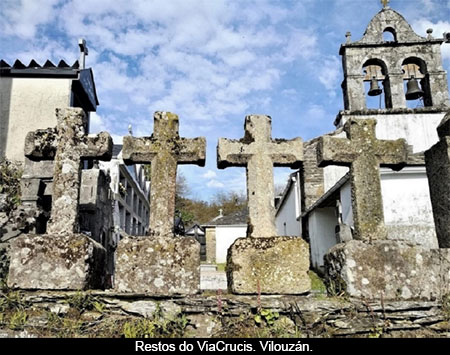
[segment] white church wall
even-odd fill
[[[388,231],[388,238],[394,240],[406,240],[430,248],[437,248],[438,244],[434,224],[427,177],[425,167],[407,167],[398,172],[393,171],[389,169],[382,169],[381,174],[381,187],[382,193],[385,224]],[[348,225],[353,226],[353,214],[351,206],[351,193],[350,184],[348,181],[341,189],[341,201],[343,222]]]
[[[419,113],[415,114],[409,114],[387,115],[389,116],[380,115],[376,117],[377,121],[376,132],[378,139],[393,139],[404,138],[413,148],[413,153],[425,151],[438,141],[438,137],[436,128],[444,116],[445,113],[422,114]]]
[[[438,243],[435,231],[427,177],[425,167],[408,167],[399,172],[389,171],[382,172],[381,188],[382,188],[385,223],[388,230],[388,235],[389,239],[402,240],[407,240],[429,248],[438,248]]]
[[[322,269],[324,264],[323,258],[330,248],[336,244],[337,244],[335,234],[335,227],[337,224],[337,219],[335,215],[335,209],[331,207],[325,208],[318,208],[311,212],[308,219],[308,226],[310,241],[311,259],[313,268],[318,269]]]
[[[216,228],[216,263],[225,263],[227,255],[228,249],[231,245],[237,238],[246,237],[247,225],[242,225],[228,226],[224,225],[222,226],[218,225]]]
[[[300,199],[298,186],[298,182],[296,179],[290,186],[290,188],[286,195],[283,203],[277,212],[275,220],[278,235],[283,236],[300,236],[301,232],[301,223],[297,219],[300,215],[301,208],[300,205]]]

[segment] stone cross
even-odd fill
[[[384,221],[379,166],[389,167],[395,170],[399,170],[406,164],[407,156],[407,146],[404,139],[392,140],[377,140],[375,131],[376,119],[357,119],[351,118],[345,123],[344,128],[348,138],[339,138],[327,136],[321,136],[317,150],[318,161],[321,168],[330,165],[350,166],[351,195],[355,233],[354,238],[362,240],[386,239],[387,237]]]
[[[250,115],[245,117],[245,135],[241,140],[219,139],[217,158],[218,168],[223,169],[231,166],[246,167],[248,208],[249,212],[249,226],[247,232],[247,236],[264,238],[276,236],[274,199],[273,166],[281,166],[298,168],[303,160],[303,143],[300,137],[291,140],[271,139],[271,117],[263,115]]]
[[[445,116],[437,128],[440,141],[433,145],[430,149],[425,152],[425,157],[426,167],[435,226],[438,242],[440,248],[450,248],[450,157],[450,110]]]
[[[206,141],[203,137],[191,139],[184,138],[179,136],[179,120],[177,115],[169,112],[155,112],[154,117],[154,132],[152,136],[138,138],[126,135],[123,140],[122,157],[126,164],[134,163],[151,164],[151,189],[150,212],[150,230],[162,236],[173,235],[173,230],[175,211],[176,177],[178,164],[195,164],[204,167],[206,151]]]
[[[80,186],[82,166],[82,160],[87,158],[103,160],[110,160],[112,155],[112,139],[108,133],[104,132],[94,136],[87,136],[85,132],[86,118],[84,111],[79,108],[66,108],[64,109],[56,109],[57,123],[56,129],[49,128],[28,133],[25,143],[25,155],[32,160],[54,160],[53,188],[51,218],[47,230],[47,234],[78,233],[79,229],[78,215]]]

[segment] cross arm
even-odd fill
[[[325,167],[329,165],[333,165],[348,166],[355,160],[356,156],[350,140],[345,138],[339,138],[327,136],[320,137],[317,147],[317,159],[319,167]]]
[[[55,156],[57,147],[57,132],[56,128],[49,128],[45,129],[38,129],[38,130],[29,132],[26,137],[25,142],[24,152],[25,156],[31,160],[53,160]]]
[[[298,137],[290,140],[280,139],[274,139],[271,148],[272,151],[270,155],[275,167],[290,167],[294,169],[300,168],[303,160],[303,143],[302,139]]]
[[[183,138],[179,138],[179,141],[177,142],[178,164],[195,164],[199,166],[204,167],[205,166],[206,152],[206,139],[203,137],[200,137],[191,139]]]
[[[245,153],[245,149],[247,144],[241,140],[233,140],[224,138],[220,138],[217,147],[217,165],[219,169],[224,169],[231,166],[240,167],[244,167],[247,165],[250,155]]]
[[[157,146],[161,145],[152,138],[154,137],[139,137],[125,136],[123,139],[122,157],[126,165],[127,164],[132,164],[137,163],[146,164],[150,164],[158,152]]]
[[[105,132],[101,132],[97,135],[89,136],[85,139],[85,141],[82,152],[82,158],[91,158],[100,160],[107,161],[111,160],[112,156],[113,145],[113,141],[109,133]]]
[[[408,147],[405,139],[398,139],[396,140],[379,140],[378,143],[377,156],[380,162],[380,166],[388,167],[394,170],[400,170],[407,164],[408,156]]]

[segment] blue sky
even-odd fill
[[[205,136],[207,140],[207,167],[184,166],[179,168],[187,179],[192,197],[207,200],[217,192],[233,190],[243,192],[245,188],[245,168],[229,168],[221,171],[216,168],[216,146],[219,137],[238,138],[243,136],[244,116],[252,113],[267,114],[272,117],[272,137],[277,138],[293,138],[299,136],[306,140],[333,130],[334,117],[343,106],[340,85],[342,78],[341,58],[338,53],[340,44],[345,41],[345,33],[350,30],[353,40],[360,40],[369,21],[382,7],[380,0],[321,0],[283,1],[255,0],[240,1],[204,0],[114,0],[63,0],[3,0],[0,11],[0,57],[11,64],[18,58],[26,64],[33,58],[43,64],[48,58],[56,63],[62,58],[71,65],[79,56],[77,41],[81,36],[87,40],[89,51],[86,63],[94,72],[100,104],[97,113],[92,116],[92,132],[109,131],[117,144],[128,131],[128,125],[132,123],[134,136],[150,135],[153,129],[153,112],[159,110],[176,112],[180,118],[180,135],[187,137]],[[446,0],[391,0],[390,6],[402,14],[419,35],[426,36],[426,28],[433,28],[435,37],[442,37],[442,32],[450,32],[450,3]],[[277,168],[275,172],[275,184],[284,184],[290,170]],[[450,71],[450,44],[442,45],[444,69]]]

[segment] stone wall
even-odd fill
[[[317,165],[317,155],[316,150],[318,139],[314,139],[304,143],[304,158],[303,165],[300,170],[301,178],[301,199],[302,213],[312,206],[315,201],[323,195],[324,191],[324,185],[323,168],[319,168]]]
[[[300,296],[234,296],[226,294],[209,294],[179,298],[152,298],[139,295],[123,295],[106,292],[77,293],[73,292],[27,292],[19,296],[15,294],[4,294],[10,298],[14,298],[28,316],[24,325],[16,326],[13,331],[9,320],[12,309],[5,311],[5,316],[0,326],[0,337],[24,336],[29,337],[41,336],[104,337],[119,337],[124,335],[124,327],[127,323],[128,334],[134,325],[143,324],[144,319],[151,320],[156,324],[164,322],[159,317],[163,317],[166,324],[178,326],[160,336],[210,337],[315,337],[450,337],[450,305],[449,300],[430,302],[408,301],[380,302],[351,301],[341,298],[327,298],[320,295]],[[259,308],[274,316],[274,323],[269,325],[263,321],[260,325],[254,320]]]

